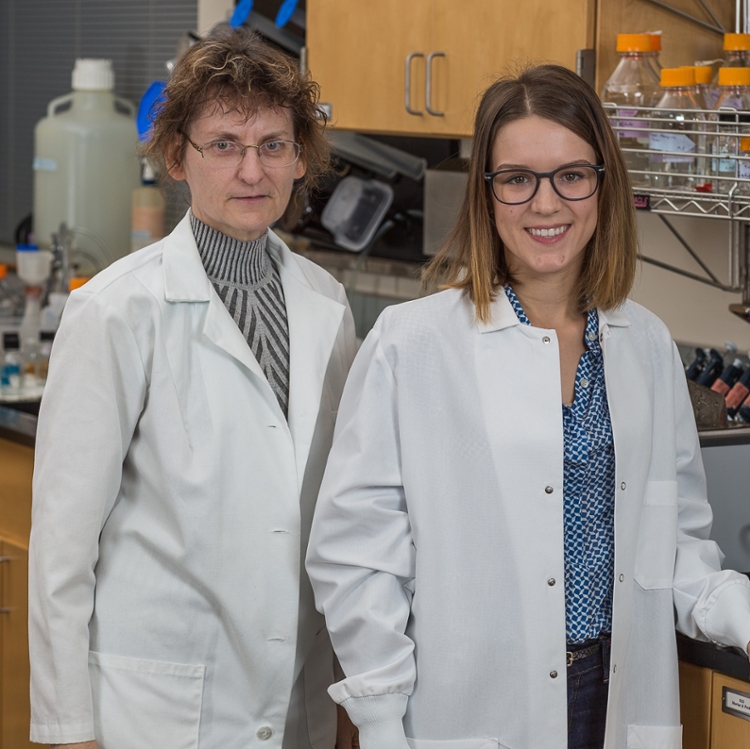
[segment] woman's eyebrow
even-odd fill
[[[234,142],[241,143],[241,137],[236,133],[232,133],[228,131],[222,131],[214,132],[210,131],[205,137],[209,140],[205,142],[217,140],[229,140]],[[272,140],[286,138],[290,137],[283,131],[275,131],[264,135],[259,142],[265,142]]]
[[[521,169],[531,171],[533,171],[530,166],[523,164],[507,164],[505,163],[498,166],[494,171],[498,171],[512,169]],[[587,158],[570,161],[560,165],[555,169],[559,169],[576,165],[594,165]]]

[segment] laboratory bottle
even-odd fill
[[[728,33],[724,35],[724,61],[721,67],[750,67],[750,34],[742,33]]]
[[[700,109],[710,110],[713,109],[718,98],[719,92],[711,83],[712,77],[712,70],[711,66],[680,66],[693,69],[696,82],[693,92],[697,104]]]
[[[151,244],[165,236],[165,200],[157,184],[156,173],[147,160],[143,159],[141,186],[133,190],[132,197],[131,230],[131,252],[135,251]]]
[[[19,397],[21,393],[21,382],[23,361],[19,349],[19,338],[18,333],[12,332],[6,332],[3,336],[3,347],[4,353],[0,370],[0,394],[7,397],[14,398]]]
[[[48,375],[49,361],[55,336],[55,333],[51,331],[42,331],[40,334],[40,342],[38,364],[36,375],[39,382],[42,383],[46,380]]]
[[[748,367],[726,396],[727,413],[729,417],[734,417],[739,409],[750,393],[750,367]]]
[[[715,349],[712,348],[707,351],[708,359],[702,371],[696,380],[697,384],[710,388],[723,370],[723,356]]]
[[[72,76],[72,92],[49,103],[46,116],[35,127],[34,174],[34,225],[36,242],[47,248],[63,221],[74,234],[75,249],[93,256],[102,268],[130,251],[131,193],[140,184],[140,167],[137,151],[138,140],[135,121],[135,107],[131,102],[113,95],[114,77],[110,60],[77,59]]]
[[[646,56],[651,50],[651,43],[647,34],[617,34],[617,49],[620,59],[616,68],[603,87],[601,95],[602,102],[615,105],[617,115],[611,120],[617,134],[620,146],[624,149],[640,149],[639,153],[624,151],[624,158],[629,171],[631,181],[634,186],[648,186],[650,182],[648,175],[632,173],[635,171],[649,171],[649,155],[647,151],[649,142],[647,113],[640,108],[654,106],[658,99],[658,84],[655,73]]]
[[[707,360],[707,356],[705,350],[702,348],[695,348],[695,357],[691,363],[686,369],[686,378],[690,380],[695,381],[701,372]]]
[[[717,392],[726,397],[743,373],[744,369],[742,361],[737,357],[732,363],[725,367],[722,372],[712,385],[711,388],[714,392]]]
[[[703,115],[695,111],[698,107],[693,95],[695,77],[693,68],[664,68],[661,72],[661,83],[662,95],[653,114],[654,123],[649,134],[649,145],[651,152],[649,157],[651,170],[659,173],[652,176],[651,186],[661,189],[692,189],[696,183],[696,177],[704,170],[702,162],[706,159],[696,158],[696,154],[705,150],[705,119]]]
[[[660,78],[661,71],[663,67],[660,61],[660,55],[662,47],[662,31],[656,31],[654,32],[646,32],[646,34],[649,38],[650,42],[650,52],[647,53],[647,59],[649,63],[654,71],[656,79],[659,80]]]
[[[750,137],[743,137],[743,133],[750,135],[750,68],[719,68],[718,82],[720,94],[715,106],[715,114],[712,120],[717,123],[716,132],[713,136],[711,168],[712,176],[721,178],[714,180],[715,192],[728,193],[733,187],[738,177],[745,179],[750,178],[750,160],[737,162],[736,156],[750,156]],[[741,193],[749,193],[748,185],[742,185],[735,189]]]

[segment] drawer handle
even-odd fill
[[[444,112],[434,110],[431,105],[432,79],[432,62],[437,57],[444,57],[446,56],[444,52],[433,52],[428,55],[426,65],[426,98],[425,107],[429,114],[436,116],[445,116]]]
[[[0,556],[0,563],[8,563],[11,561],[11,557],[7,556]]]
[[[424,54],[420,52],[413,52],[407,55],[405,65],[405,108],[408,113],[412,115],[420,116],[424,115],[422,111],[413,110],[411,107],[411,64],[413,59],[419,57],[424,57]]]

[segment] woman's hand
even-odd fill
[[[49,749],[99,749],[98,743],[95,741],[90,741],[86,742],[69,744],[63,744],[51,745]]]
[[[358,730],[351,721],[346,711],[341,705],[337,705],[337,736],[335,749],[360,749]]]

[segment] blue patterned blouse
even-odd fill
[[[614,563],[614,523],[615,459],[611,423],[607,400],[602,351],[599,339],[597,310],[593,309],[588,312],[585,337],[588,348],[581,357],[576,374],[574,403],[570,406],[562,405],[564,440],[564,480],[563,484],[566,617],[566,637],[568,643],[580,643],[611,631]],[[531,324],[512,289],[506,285],[505,292],[520,322],[527,325]]]

